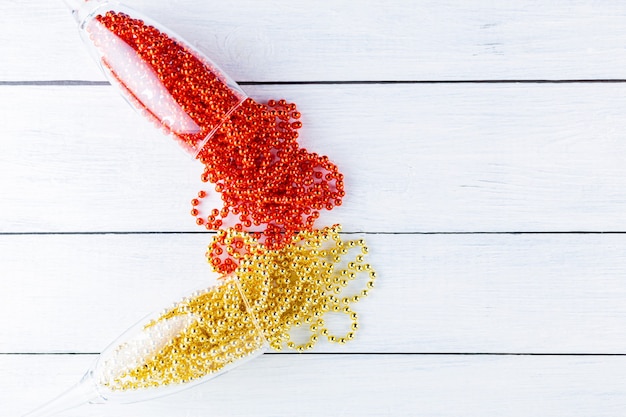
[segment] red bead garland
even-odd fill
[[[209,62],[184,45],[153,26],[120,12],[109,11],[102,15],[98,15],[88,29],[95,45],[103,51],[102,63],[114,79],[119,83],[128,99],[159,126],[176,137],[184,147],[192,151],[197,151],[212,131],[218,127],[227,114],[245,99],[245,95],[240,91],[230,88],[225,77]],[[115,65],[120,54],[124,55],[124,65]],[[172,126],[172,117],[184,126],[176,125]]]
[[[266,105],[260,104],[229,87],[221,74],[192,51],[156,28],[122,13],[110,11],[95,18],[106,29],[123,41],[141,61],[141,65],[147,65],[150,73],[145,85],[164,87],[175,104],[200,131],[191,133],[175,130],[148,104],[128,86],[129,82],[143,86],[132,74],[123,74],[103,56],[103,64],[126,91],[128,97],[158,124],[177,137],[188,148],[199,151],[197,157],[205,166],[201,181],[215,183],[215,190],[221,193],[223,206],[206,212],[200,210],[201,200],[207,194],[203,190],[192,201],[191,214],[196,217],[196,223],[210,230],[219,230],[228,222],[234,223],[233,228],[238,231],[261,230],[254,235],[269,249],[278,249],[290,243],[298,231],[311,230],[322,209],[329,210],[342,203],[344,195],[343,176],[329,158],[308,151],[297,144],[298,130],[302,127],[301,116],[295,105],[284,100],[270,100]],[[216,270],[225,273],[232,272],[236,267],[235,260],[225,254],[223,239],[218,234],[208,256]],[[161,111],[173,106],[171,102],[164,100],[165,104],[158,102]]]
[[[214,209],[205,219],[204,226],[210,230],[219,230],[227,216],[231,213],[239,218],[235,229],[248,230],[261,227],[265,229],[260,237],[267,248],[274,249],[279,248],[290,242],[295,233],[302,230],[311,230],[322,209],[330,209],[342,203],[342,198],[345,194],[343,188],[343,176],[335,165],[326,157],[309,152],[297,144],[297,129],[301,126],[301,122],[293,120],[297,114],[295,105],[281,100],[277,103],[270,101],[266,107],[248,98],[222,125],[201,151],[198,158],[206,166],[201,180],[215,183],[217,191],[222,194],[223,206],[221,210]]]

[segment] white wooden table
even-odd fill
[[[318,225],[342,223],[346,232],[364,233],[380,276],[376,290],[357,307],[363,324],[356,340],[342,347],[322,343],[313,354],[268,354],[211,382],[176,395],[134,405],[86,406],[63,414],[68,417],[265,416],[619,416],[626,408],[626,3],[617,1],[496,2],[457,0],[433,1],[169,1],[128,0],[128,4],[162,22],[202,49],[258,99],[283,98],[298,103],[303,114],[302,145],[331,157],[346,175],[347,196],[343,207],[323,213]],[[104,79],[83,48],[72,19],[59,0],[3,1],[0,11],[0,415],[16,417],[75,383],[101,350],[137,319],[206,281],[209,269],[204,260],[204,246],[211,240],[188,216],[189,201],[201,187],[201,167],[129,108]]]

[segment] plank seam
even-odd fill
[[[588,231],[581,230],[577,231],[457,231],[371,231],[343,231],[339,234],[346,235],[359,235],[363,234],[372,235],[605,235],[617,235],[626,234],[626,231]],[[212,231],[88,231],[84,232],[70,231],[64,232],[0,232],[0,236],[45,236],[86,235],[188,235],[203,234],[212,235],[216,233]]]
[[[320,356],[329,355],[352,355],[387,356],[403,355],[424,356],[553,356],[576,357],[626,357],[626,353],[586,353],[582,352],[574,353],[564,353],[544,352],[540,353],[528,352],[310,352],[305,355],[316,355]],[[62,356],[66,355],[71,356],[80,356],[99,355],[101,352],[0,352],[0,356]],[[290,356],[299,353],[293,352],[269,352],[266,354],[285,356]]]
[[[410,84],[548,84],[615,83],[626,83],[626,79],[612,79],[514,79],[470,80],[334,80],[308,81],[304,80],[300,81],[237,81],[238,84],[246,86],[263,85],[367,85]],[[110,86],[109,81],[67,80],[43,80],[21,81],[6,81],[0,81],[0,86]]]

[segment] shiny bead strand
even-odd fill
[[[364,261],[367,248],[363,240],[342,241],[339,235],[339,226],[320,230],[298,233],[293,242],[278,250],[268,250],[249,234],[231,229],[223,232],[230,251],[240,262],[234,274],[225,278],[222,284],[177,303],[145,327],[145,331],[176,322],[176,318],[189,318],[191,322],[154,353],[139,361],[134,360],[120,372],[113,372],[103,383],[113,390],[127,390],[186,383],[220,371],[227,366],[258,351],[266,341],[273,350],[291,349],[302,352],[311,349],[322,337],[333,343],[345,343],[353,339],[358,328],[358,316],[350,306],[364,297],[374,285],[377,273]],[[329,313],[345,314],[350,321],[350,329],[342,336],[333,335],[325,323],[324,316]],[[360,275],[366,275],[365,288],[350,296],[343,296],[342,292]],[[291,339],[291,331],[297,327],[305,328],[309,334],[307,342],[297,343]],[[121,364],[111,364],[112,368],[119,369]],[[245,253],[239,251],[243,248],[247,249]]]
[[[288,348],[303,351],[311,348],[322,338],[339,344],[352,340],[358,328],[358,317],[350,305],[364,297],[373,286],[376,274],[364,260],[367,248],[362,240],[341,241],[338,226],[315,231],[313,226],[321,210],[341,205],[344,195],[343,176],[328,157],[309,152],[298,144],[298,129],[302,128],[301,115],[295,104],[279,99],[260,104],[231,88],[217,69],[182,44],[156,28],[122,13],[110,11],[94,19],[100,24],[91,28],[90,37],[104,51],[112,44],[124,43],[121,53],[136,66],[122,69],[104,55],[101,62],[126,93],[126,97],[159,127],[172,134],[205,165],[201,181],[213,183],[222,197],[223,206],[203,212],[200,204],[207,194],[201,190],[193,200],[191,212],[198,224],[210,230],[221,230],[207,252],[209,260],[217,271],[234,274],[217,287],[198,293],[176,304],[143,329],[149,336],[139,350],[124,344],[105,374],[104,384],[113,390],[129,390],[180,384],[200,379],[257,352],[267,341],[274,350]],[[324,320],[327,313],[345,314],[350,322],[350,329],[342,336],[333,335]],[[162,111],[164,107],[188,118],[195,130],[178,129]],[[341,295],[347,286],[360,276],[367,276],[365,288],[350,296]],[[290,333],[298,327],[308,331],[308,340],[298,344]],[[141,95],[155,92],[156,99],[145,104]]]
[[[294,104],[283,100],[269,101],[267,106],[259,104],[248,98],[222,125],[201,151],[198,157],[205,166],[202,181],[215,183],[215,189],[222,194],[223,208],[213,208],[209,215],[198,217],[199,212],[191,211],[197,218],[197,223],[203,225],[209,230],[219,230],[227,221],[229,215],[234,216],[235,229],[249,231],[255,227],[264,233],[255,236],[270,249],[276,249],[288,244],[296,233],[303,230],[311,230],[322,209],[331,210],[334,206],[341,205],[344,195],[343,176],[329,159],[299,147],[296,140],[298,135],[296,130],[301,127],[301,122],[295,119],[301,117]],[[232,272],[236,264],[232,262],[225,264],[212,264],[221,273]]]
[[[292,243],[278,250],[267,250],[252,237],[232,229],[223,232],[231,256],[241,259],[235,273],[239,280],[244,296],[250,301],[252,309],[271,347],[277,351],[285,347],[301,351],[311,349],[322,336],[331,342],[345,343],[353,338],[358,328],[357,315],[351,308],[351,304],[368,295],[369,290],[374,287],[376,272],[365,260],[368,249],[363,240],[342,241],[339,235],[340,226],[319,230],[299,232]],[[343,336],[334,336],[326,326],[324,318],[325,313],[344,313],[351,321],[350,330]],[[367,273],[365,288],[352,296],[341,296],[345,288],[359,276]],[[308,326],[309,340],[305,343],[298,344],[291,340],[291,328]],[[354,256],[349,262],[344,259],[346,255]],[[248,252],[241,256],[241,250]],[[346,267],[340,267],[344,262]]]
[[[156,91],[160,90],[152,83],[157,83],[168,91],[177,104],[195,123],[200,129],[198,133],[182,133],[170,130],[166,121],[161,119],[125,86],[123,80],[131,74],[119,74],[108,64],[107,57],[103,57],[103,65],[111,71],[112,75],[126,91],[126,96],[148,117],[167,132],[175,135],[187,149],[197,149],[211,131],[217,127],[228,113],[242,101],[241,94],[229,88],[216,69],[179,42],[154,27],[120,12],[109,11],[95,18],[110,34],[102,33],[99,27],[90,27],[92,38],[97,48],[101,46],[101,42],[114,42],[108,35],[113,34],[128,47],[127,53],[137,54],[127,59],[130,63],[137,59],[146,64],[147,72],[144,77],[147,84],[143,87]],[[117,70],[130,70],[133,66]],[[103,45],[105,52],[108,45]]]
[[[223,206],[203,211],[194,198],[191,212],[197,223],[210,231],[229,225],[244,231],[261,230],[262,234],[257,236],[269,249],[276,249],[288,244],[296,233],[302,230],[311,230],[322,209],[330,210],[341,203],[345,195],[342,175],[336,166],[326,157],[310,152],[298,145],[298,129],[302,128],[301,115],[295,104],[283,100],[269,100],[267,104],[260,104],[230,88],[217,69],[179,42],[154,27],[120,12],[109,11],[96,17],[97,25],[90,28],[93,41],[104,53],[110,46],[122,42],[125,46],[119,53],[127,54],[125,59],[136,64],[122,69],[110,64],[105,54],[101,62],[126,93],[126,97],[159,127],[178,138],[185,147],[198,152],[197,157],[205,166],[201,180],[215,184],[215,190],[222,194]],[[198,131],[191,133],[171,129],[170,121],[161,118],[155,110],[141,100],[123,80],[130,80],[143,91],[166,91],[172,102],[163,99],[159,107],[177,107],[180,118],[188,117]],[[231,273],[237,265],[232,260],[217,267],[218,272]],[[130,69],[145,68],[145,73],[125,73]],[[205,145],[204,140],[212,134]]]
[[[157,319],[145,326],[144,331],[149,331],[155,327],[162,335],[151,342],[157,347],[140,350],[137,354],[138,358],[132,358],[130,367],[117,363],[108,365],[113,369],[124,369],[121,371],[105,374],[107,378],[100,382],[112,390],[123,390],[160,387],[175,384],[184,384],[218,372],[225,367],[258,351],[265,343],[264,338],[248,311],[234,278],[230,278],[222,284],[177,303],[172,308],[167,310]],[[164,335],[165,329],[183,327],[171,336]],[[118,349],[127,350],[128,346],[122,345]],[[186,320],[189,322],[184,326],[179,325]],[[151,355],[145,353],[152,350],[156,351]]]

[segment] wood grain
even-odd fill
[[[344,346],[320,343],[318,352],[402,353],[445,352],[570,353],[623,353],[626,349],[626,260],[626,235],[431,235],[391,234],[387,235],[364,235],[372,251],[368,261],[378,269],[377,289],[354,309],[360,313],[361,328],[355,341]],[[204,249],[210,238],[204,234],[144,235],[98,235],[0,236],[0,263],[12,274],[5,278],[12,284],[0,290],[0,317],[11,317],[10,325],[0,327],[0,352],[99,352],[125,330],[150,312],[160,310],[193,290],[210,286],[214,278],[204,260]],[[347,322],[335,319],[331,328],[344,329]]]
[[[301,104],[304,120],[301,143],[308,149],[331,156],[345,174],[348,194],[342,207],[322,215],[325,224],[342,223],[347,231],[392,232],[626,231],[626,166],[623,162],[626,151],[626,84],[556,84],[359,86],[258,86],[247,88],[259,100],[284,97]],[[203,167],[186,156],[174,143],[130,110],[110,87],[4,87],[0,89],[14,99],[0,101],[0,122],[4,129],[0,159],[0,230],[4,232],[147,231],[200,231],[189,215],[190,200],[204,185],[199,179]],[[215,192],[206,209],[222,202]]]
[[[458,0],[408,2],[328,0],[312,2],[296,2],[239,0],[226,2],[128,0],[127,3],[174,30],[203,51],[232,76],[241,81],[479,80],[508,79],[590,79],[625,78],[626,46],[623,22],[626,15],[626,4],[612,1],[565,1],[539,2],[528,0],[513,2],[493,2]],[[103,80],[78,38],[74,22],[60,1],[33,0],[28,2],[6,1],[0,2],[0,56],[9,57],[0,68],[0,81],[51,80]]]
[[[341,416],[459,416],[504,415],[510,417],[590,416],[611,417],[620,415],[626,405],[626,359],[621,357],[521,356],[320,355],[265,355],[214,380],[190,390],[167,397],[137,404],[84,406],[62,414],[68,417],[80,416],[107,417],[145,416],[162,417],[184,414],[189,417],[213,415],[238,416],[260,415],[283,416],[315,416],[331,414]],[[94,358],[90,356],[0,356],[0,401],[9,416],[26,411],[28,403],[57,395],[62,386],[70,386],[78,380]]]

